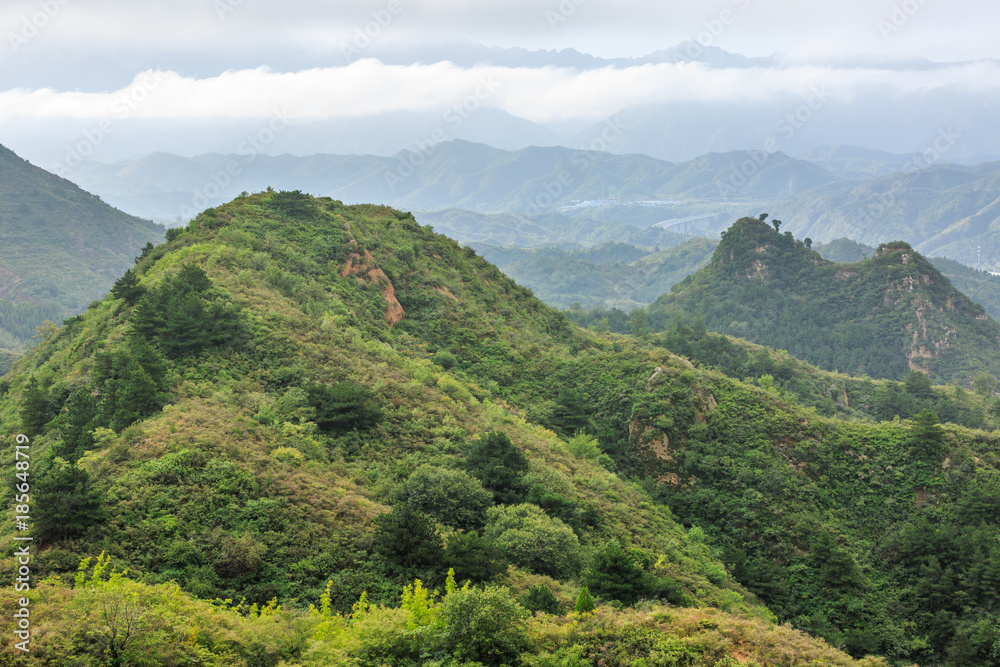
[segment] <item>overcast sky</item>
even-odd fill
[[[833,86],[842,97],[858,89],[886,86],[907,91],[952,86],[1000,92],[1000,60],[937,68],[891,65],[925,59],[948,62],[1000,59],[1000,42],[993,34],[1000,23],[1000,4],[994,0],[600,0],[192,0],[5,0],[0,7],[0,141],[7,144],[18,123],[43,119],[184,119],[270,116],[279,108],[295,119],[312,120],[389,111],[436,109],[478,94],[483,103],[538,123],[599,120],[626,106],[647,102],[797,95],[805,99],[817,85]],[[468,39],[488,45],[554,50],[569,48],[602,57],[636,57],[689,40],[750,56],[781,54],[781,66],[746,70],[711,68],[695,63],[581,71],[570,68],[461,67],[446,62],[388,66],[372,58],[387,49],[436,46]]]

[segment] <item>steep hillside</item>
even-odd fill
[[[914,660],[922,665],[998,665],[993,649],[998,638],[996,586],[1000,581],[1000,525],[997,521],[1000,442],[994,434],[938,425],[933,411],[921,412],[913,420],[876,423],[823,418],[780,396],[772,385],[761,383],[758,401],[739,382],[666,370],[647,385],[650,395],[646,409],[637,406],[631,426],[633,452],[644,458],[647,483],[681,520],[703,529],[710,544],[722,550],[728,568],[739,581],[760,595],[778,616],[858,655],[873,652],[891,656],[897,664]]]
[[[988,315],[995,320],[1000,320],[1000,276],[979,270],[951,259],[940,257],[928,257],[928,261],[946,277],[956,289],[984,307]],[[857,263],[875,255],[876,249],[847,239],[836,239],[830,243],[813,246],[824,258],[841,263]]]
[[[650,313],[665,316],[676,314],[702,314],[709,329],[789,351],[795,356],[826,369],[898,379],[915,370],[928,373],[934,380],[968,382],[982,371],[1000,377],[1000,325],[989,319],[984,309],[957,291],[939,271],[905,243],[882,244],[871,261],[844,265],[827,261],[786,232],[782,234],[760,219],[744,218],[733,225],[725,234],[708,267],[691,276],[651,306]]]
[[[70,183],[22,160],[0,145],[0,259],[0,348],[19,346],[34,335],[36,327],[46,320],[58,322],[85,309],[88,303],[104,295],[112,285],[130,266],[145,244],[162,242],[164,229],[158,225],[124,214]]]
[[[585,310],[572,309],[565,311],[569,318],[580,325],[599,332],[634,333],[687,359],[700,366],[717,370],[732,378],[773,391],[824,416],[875,421],[912,418],[925,409],[933,411],[941,421],[976,429],[993,430],[1000,428],[1000,398],[996,397],[997,378],[983,372],[972,379],[973,393],[954,385],[933,386],[924,373],[910,371],[903,382],[854,376],[840,372],[825,371],[793,357],[786,350],[777,350],[738,338],[708,331],[703,318],[698,316],[688,318],[648,316],[642,308],[629,314],[619,309],[597,309]]]
[[[949,279],[953,286],[974,301],[982,305],[990,316],[996,320],[1000,320],[1000,276],[985,271],[981,271],[962,263],[950,259],[939,257],[933,257],[928,260],[944,275]]]

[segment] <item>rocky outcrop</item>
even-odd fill
[[[378,265],[375,259],[367,249],[360,248],[356,240],[352,239],[347,244],[352,248],[345,266],[338,275],[343,278],[353,275],[360,281],[369,284],[381,284],[383,288],[383,296],[387,304],[387,308],[384,315],[384,321],[390,326],[394,326],[405,318],[405,311],[396,297],[394,287],[390,279]]]

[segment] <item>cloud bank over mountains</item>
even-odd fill
[[[774,0],[677,1],[533,0],[462,2],[455,0],[368,0],[352,4],[294,0],[279,5],[238,0],[94,0],[15,0],[0,9],[0,140],[35,163],[51,169],[85,160],[116,161],[161,151],[190,156],[214,152],[231,153],[281,120],[282,130],[261,141],[260,153],[305,155],[318,152],[387,155],[460,138],[512,150],[532,145],[594,148],[608,121],[624,128],[601,149],[617,153],[642,152],[666,160],[686,160],[705,153],[744,150],[805,152],[823,145],[855,145],[891,152],[922,152],[941,130],[960,135],[948,159],[969,161],[1000,154],[1000,139],[992,121],[1000,105],[1000,47],[989,30],[1000,18],[996,3],[962,0],[945,5],[928,0],[848,1],[831,5]]]

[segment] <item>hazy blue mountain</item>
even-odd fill
[[[826,145],[850,145],[887,153],[931,155],[931,162],[979,162],[1000,157],[1000,129],[994,120],[1000,115],[1000,97],[994,93],[948,88],[910,93],[875,88],[841,96],[835,89],[819,85],[800,94],[762,99],[676,101],[627,107],[607,120],[595,123],[574,136],[573,143],[586,145],[599,139],[610,120],[624,127],[607,145],[607,151],[622,154],[639,152],[667,160],[688,160],[707,152],[726,152],[736,150],[780,151],[796,156]]]
[[[776,153],[763,160],[748,152],[706,155],[685,163],[671,163],[640,155],[620,155],[555,147],[531,147],[516,151],[505,151],[465,141],[450,141],[439,144],[428,143],[423,149],[400,152],[392,157],[318,154],[307,157],[242,154],[211,154],[190,158],[158,153],[137,160],[108,164],[93,162],[84,164],[71,174],[77,182],[122,208],[144,216],[167,221],[184,220],[243,191],[259,191],[268,188],[302,190],[352,203],[377,202],[412,210],[459,208],[489,212],[508,212],[539,215],[579,201],[618,198],[624,202],[689,199],[720,202],[776,199],[837,180],[819,166]],[[740,172],[748,163],[755,166],[749,177]],[[661,220],[682,216],[665,212]]]
[[[626,223],[596,220],[586,215],[566,215],[559,212],[551,212],[532,217],[511,213],[479,213],[462,209],[449,209],[440,211],[425,211],[417,215],[421,224],[430,224],[436,231],[473,247],[491,246],[510,249],[543,248],[556,248],[568,251],[585,251],[587,260],[601,263],[589,249],[611,243],[624,243],[644,249],[643,254],[670,247],[689,240],[691,236],[655,227],[643,227]],[[617,257],[614,261],[623,261],[625,257]]]
[[[716,46],[703,46],[692,40],[639,57],[603,58],[580,52],[571,48],[559,50],[531,50],[519,47],[486,46],[466,40],[432,46],[403,47],[391,45],[375,45],[363,52],[366,57],[375,57],[387,64],[405,65],[416,62],[429,63],[448,61],[464,67],[486,64],[502,67],[518,68],[523,67],[566,67],[582,70],[589,70],[607,67],[630,67],[648,64],[691,62],[703,63],[716,68],[733,68],[762,67],[775,64],[777,58],[748,57],[726,51]]]
[[[907,240],[923,254],[945,256],[973,266],[977,260],[977,247],[982,246],[982,268],[995,268],[1000,257],[1000,163],[985,163],[977,166],[941,165],[891,175],[865,182],[839,182],[826,184],[809,192],[773,203],[772,207],[796,236],[810,237],[818,243],[844,237],[869,245],[895,240]]]
[[[795,157],[813,163],[840,177],[847,179],[866,180],[904,171],[916,164],[921,164],[921,157],[919,153],[898,154],[852,146],[835,146],[823,145]]]

